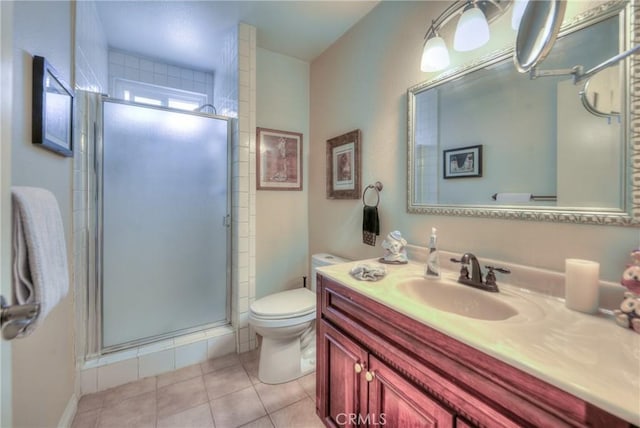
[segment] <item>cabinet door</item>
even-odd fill
[[[366,414],[366,383],[363,379],[366,370],[367,354],[365,350],[325,322],[321,320],[318,332],[318,339],[323,342],[319,348],[323,350],[318,362],[318,376],[317,381],[321,383],[318,389],[321,395],[318,408],[319,415],[327,426],[359,426],[362,420],[361,414]]]
[[[454,415],[426,395],[424,391],[419,389],[395,371],[371,354],[369,360],[369,369],[365,375],[369,385],[369,408],[368,418],[371,426],[401,427],[405,428],[416,427],[454,427]]]

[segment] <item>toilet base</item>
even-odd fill
[[[258,372],[258,377],[261,382],[267,384],[276,384],[285,383],[291,381],[315,371],[316,365],[316,361],[315,346],[310,347],[301,352],[300,340],[285,340],[263,337],[261,342]]]

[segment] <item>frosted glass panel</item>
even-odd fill
[[[227,231],[222,222],[228,210],[227,187],[227,121],[219,119],[110,102],[104,102],[103,185],[103,211],[102,215],[103,271],[102,295],[103,315],[103,347],[110,346],[225,320],[227,316]]]

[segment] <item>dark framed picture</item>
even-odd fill
[[[443,179],[471,177],[482,177],[482,145],[471,146],[453,149],[443,151]]]
[[[74,92],[45,58],[40,56],[33,56],[33,92],[32,143],[67,157],[73,155],[72,129],[73,125],[73,104]]]
[[[360,134],[360,130],[355,130],[334,138],[327,140],[326,163],[326,172],[327,194],[327,199],[359,199],[361,190],[361,168],[360,147],[361,141]]]
[[[303,137],[301,133],[282,131],[264,128],[257,128],[256,173],[258,190],[302,190],[302,149]]]

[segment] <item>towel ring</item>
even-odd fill
[[[368,206],[365,201],[365,196],[368,190],[371,189],[375,189],[376,191],[377,200],[375,206],[376,207],[378,207],[380,201],[380,197],[379,192],[383,189],[383,185],[381,182],[377,181],[376,180],[375,184],[371,184],[367,186],[363,192],[362,200],[364,206]]]

